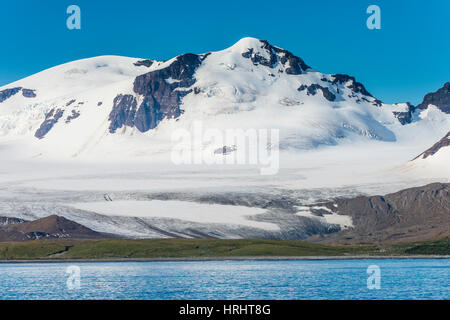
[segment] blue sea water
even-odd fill
[[[396,259],[394,260],[354,260],[286,261],[187,261],[165,262],[106,262],[84,263],[0,263],[0,299],[292,299],[296,300],[307,299],[450,299],[450,259]],[[369,289],[367,285],[368,274],[367,268],[372,265],[380,267],[380,289]],[[78,266],[80,271],[79,282],[71,282],[74,278],[66,273],[68,266]]]

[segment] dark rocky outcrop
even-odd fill
[[[18,218],[12,217],[0,217],[0,226],[8,225],[13,224],[17,224],[21,223],[26,222],[26,220]]]
[[[70,100],[70,101],[66,103],[66,106],[69,106],[75,102],[77,101],[74,99]]]
[[[237,150],[237,148],[234,144],[233,146],[224,146],[221,148],[216,149],[214,152],[214,154],[220,154],[227,155]]]
[[[310,67],[300,58],[294,55],[290,52],[286,50],[273,46],[266,40],[261,40],[261,48],[265,50],[268,54],[269,58],[264,57],[262,56],[252,48],[249,48],[247,52],[242,53],[243,58],[251,59],[254,65],[263,65],[270,68],[274,68],[277,64],[279,62],[286,67],[286,74],[297,75],[306,73]]]
[[[153,97],[146,97],[138,110],[137,107],[137,99],[132,95],[119,95],[114,100],[114,105],[109,117],[110,122],[110,132],[113,133],[118,129],[124,126],[133,127],[137,128],[141,132],[145,132],[156,127],[158,123],[162,120],[164,116],[158,103]]]
[[[306,73],[309,68],[310,70],[310,67],[300,58],[292,54],[291,52],[277,48],[273,50],[283,53],[283,55],[280,60],[280,62],[284,65],[289,65],[286,69],[286,73],[292,75],[297,75]]]
[[[32,98],[36,97],[35,90],[23,88],[21,87],[13,87],[15,88],[11,88],[0,91],[0,103],[1,103],[6,100],[13,96],[19,92],[22,91],[22,95],[27,98]]]
[[[0,227],[0,241],[23,241],[45,239],[72,238],[83,239],[92,239],[109,238],[112,236],[94,231],[75,222],[60,216],[54,215],[43,218],[34,221],[11,224],[4,225]]]
[[[13,88],[7,89],[0,91],[0,103],[8,99],[19,92],[21,89],[21,87],[17,87]]]
[[[69,123],[73,120],[79,117],[80,116],[80,112],[76,110],[72,110],[72,114],[67,117],[65,122],[68,123]]]
[[[448,114],[450,114],[450,82],[446,82],[444,86],[435,92],[427,94],[424,98],[422,103],[417,106],[418,109],[427,109],[430,104],[434,105],[442,111]]]
[[[36,97],[35,90],[27,89],[23,88],[25,89],[22,89],[22,95],[27,98],[32,98]]]
[[[354,228],[332,234],[312,237],[308,240],[327,243],[369,243],[386,242],[421,241],[436,239],[450,236],[450,184],[440,183],[434,183],[427,186],[411,188],[383,196],[361,196],[350,199],[339,199],[333,202],[322,204],[338,214],[350,216],[353,222]]]
[[[36,138],[40,139],[44,138],[47,133],[48,133],[64,114],[64,110],[60,109],[51,109],[47,114],[45,118],[45,119],[36,132],[35,135]]]
[[[437,152],[443,148],[448,147],[450,148],[450,132],[448,132],[447,135],[438,142],[435,144],[430,148],[424,152],[414,159],[414,160],[421,157],[421,158],[425,159],[430,156],[432,156],[437,153]]]
[[[140,66],[151,67],[153,65],[154,61],[149,59],[144,59],[146,60],[140,60],[133,64],[136,66]]]
[[[156,127],[158,124],[164,117],[169,118],[177,118],[181,113],[179,106],[179,99],[177,99],[177,102],[173,104],[161,105],[159,100],[158,100],[152,95],[151,95],[144,98],[144,100],[136,112],[136,116],[134,122],[134,126],[141,132],[145,132]]]
[[[393,112],[394,116],[398,119],[401,124],[404,125],[408,124],[412,122],[412,116],[414,112],[416,109],[417,108],[408,102],[406,103],[409,110],[400,112],[396,111]]]
[[[357,93],[361,93],[361,94],[366,96],[373,97],[366,89],[362,83],[356,81],[354,77],[344,74],[335,74],[330,76],[334,79],[330,82],[334,85],[339,84],[343,85],[348,83],[347,88],[351,89],[353,92]]]
[[[109,130],[112,134],[118,129],[124,126],[134,127],[136,112],[137,103],[136,98],[132,95],[119,95],[115,97],[113,103],[113,107],[109,117],[110,125]]]
[[[383,103],[381,100],[375,99],[372,104],[375,106],[381,107]]]
[[[278,57],[273,50],[269,49],[267,49],[267,50],[269,54],[269,58],[264,57],[257,52],[254,52],[254,48],[250,48],[248,51],[242,54],[243,57],[248,58],[252,61],[255,66],[258,65],[263,65],[270,68],[273,68],[276,64],[278,60]]]
[[[138,107],[136,98],[132,95],[118,95],[114,100],[113,108],[109,118],[111,122],[109,130],[112,134],[119,128],[123,126],[136,127],[140,132],[145,132],[156,127],[161,120],[165,118],[178,118],[183,112],[180,108],[181,99],[193,90],[189,88],[195,83],[194,73],[201,63],[201,56],[193,54],[185,54],[178,57],[168,67],[156,70],[139,76],[135,79],[133,89],[136,94],[143,96],[142,102]]]
[[[307,90],[307,95],[316,95],[317,91],[320,90],[321,90],[324,97],[329,101],[335,101],[336,97],[329,89],[329,88],[316,84],[311,84],[310,86],[302,85],[296,90],[301,91]]]
[[[412,115],[411,112],[393,112],[394,115],[402,125],[405,125],[411,123],[412,119]]]

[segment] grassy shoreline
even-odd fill
[[[291,256],[263,256],[221,257],[207,257],[203,258],[197,257],[175,258],[138,258],[106,259],[58,259],[14,260],[0,260],[0,265],[12,263],[94,263],[137,262],[195,262],[218,261],[310,261],[333,260],[381,260],[422,259],[450,259],[450,255],[419,255],[405,256],[399,255],[401,256]]]
[[[41,240],[25,242],[0,242],[0,262],[42,261],[145,261],[189,260],[264,259],[280,260],[285,259],[336,259],[414,257],[441,257],[450,256],[450,239],[446,238],[441,240],[422,242],[394,244],[346,245],[326,245],[301,241],[250,239],[222,240],[216,239],[120,239],[86,240],[65,239],[53,240]]]

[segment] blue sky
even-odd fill
[[[434,91],[450,79],[450,42],[448,38],[450,27],[450,0],[417,1],[411,0],[366,1],[362,0],[317,1],[291,0],[276,1],[272,0],[246,1],[240,0],[210,1],[147,1],[46,0],[41,1],[29,0],[16,1],[7,0],[2,2],[0,10],[0,85],[4,85],[47,68],[72,60],[101,55],[110,54],[166,60],[179,54],[188,52],[199,53],[224,49],[247,35],[268,40],[273,44],[284,48],[303,58],[307,64],[324,73],[345,73],[355,76],[374,96],[388,103],[403,101],[420,102],[426,92]],[[67,30],[66,25],[66,7],[75,3],[81,8],[82,30]],[[366,26],[366,9],[371,3],[381,7],[381,30],[369,30]]]

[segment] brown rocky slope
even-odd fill
[[[353,221],[353,227],[336,233],[325,235],[316,235],[306,239],[314,242],[333,243],[369,243],[392,242],[425,241],[450,237],[450,183],[434,183],[421,187],[411,188],[383,196],[361,196],[350,199],[337,199],[336,201],[323,204],[335,213],[350,216]]]
[[[33,221],[29,221],[20,223],[13,223],[4,225],[0,227],[0,241],[22,241],[44,239],[73,238],[80,239],[92,239],[111,238],[111,235],[101,233],[94,231],[75,222],[60,216],[54,215],[50,216]]]

